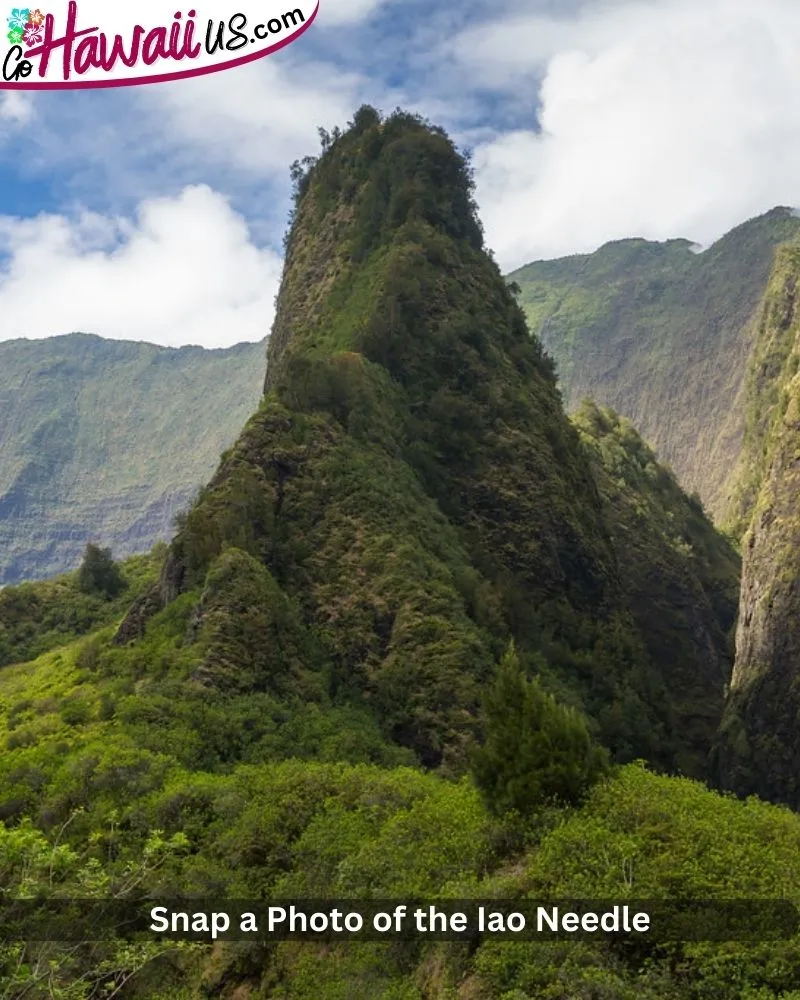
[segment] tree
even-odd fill
[[[86,547],[78,578],[79,588],[83,593],[92,594],[99,594],[109,599],[115,598],[126,588],[127,584],[112,556],[110,549],[102,549],[92,543],[88,543]]]
[[[515,811],[524,817],[546,803],[576,804],[592,786],[608,769],[608,754],[593,742],[584,720],[575,710],[563,706],[542,689],[537,679],[527,680],[512,643],[499,665],[494,683],[484,696],[485,742],[473,755],[473,775],[490,811],[497,815]]]

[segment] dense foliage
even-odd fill
[[[111,601],[126,588],[126,582],[115,561],[109,548],[101,548],[92,543],[88,543],[85,550],[83,560],[78,571],[78,586],[82,593],[100,595]]]
[[[573,709],[559,705],[552,696],[543,691],[537,679],[527,680],[513,646],[503,656],[495,679],[484,696],[485,733],[483,744],[473,753],[473,775],[491,813],[501,816],[512,813],[528,819],[539,808],[550,803],[576,804],[603,774],[607,763],[604,752],[593,744],[585,723]]]
[[[141,891],[165,895],[181,890],[203,898],[493,898],[800,898],[796,861],[800,820],[786,809],[721,797],[686,779],[658,777],[633,764],[596,785],[581,808],[535,809],[526,827],[491,816],[469,779],[453,782],[392,760],[388,744],[384,765],[369,764],[370,744],[356,745],[359,720],[318,703],[316,712],[286,703],[273,734],[288,728],[283,762],[275,738],[232,767],[191,741],[192,708],[184,705],[182,728],[168,720],[168,680],[154,653],[175,625],[165,619],[151,626],[149,662],[160,681],[107,651],[97,659],[96,638],[0,673],[0,726],[8,735],[0,766],[0,882],[5,892],[72,898],[117,898]],[[193,1000],[205,996],[314,1000],[326,997],[505,1000],[572,1000],[576,997],[790,1000],[800,988],[797,942],[622,946],[612,940],[515,944],[485,939],[469,950],[462,945],[230,945],[215,949],[158,942],[105,941],[85,946],[12,942],[0,945],[0,979],[8,997],[101,998],[127,982],[125,996]],[[207,708],[201,731],[219,749],[233,727],[243,733],[264,715],[269,701],[226,698]],[[154,693],[137,697],[130,681],[137,676]]]
[[[800,781],[796,764],[798,748],[798,699],[797,676],[800,665],[800,588],[798,584],[798,552],[800,548],[800,518],[798,514],[800,431],[800,326],[797,313],[797,286],[800,273],[800,248],[787,246],[780,251],[757,324],[757,336],[747,382],[748,402],[744,455],[738,471],[736,498],[740,526],[747,529],[743,541],[743,567],[736,661],[726,713],[715,752],[716,778],[723,787],[787,803],[796,808],[800,803]]]
[[[585,443],[602,498],[609,531],[623,557],[619,564],[627,605],[642,634],[650,661],[656,669],[648,678],[653,702],[662,698],[670,704],[672,725],[681,735],[680,745],[675,746],[676,762],[683,773],[701,774],[721,716],[726,685],[731,675],[734,627],[738,604],[740,559],[725,538],[710,528],[698,498],[685,496],[671,471],[661,465],[629,421],[586,400],[573,417]],[[667,748],[674,739],[666,726],[655,735],[658,748],[650,753],[656,759],[667,759]],[[629,716],[628,729],[642,710],[630,696],[616,710]]]
[[[665,635],[661,596],[629,585],[628,542],[617,530],[613,499],[600,489],[581,437],[563,413],[551,362],[526,327],[522,312],[483,245],[467,166],[442,131],[400,111],[383,121],[363,108],[348,132],[324,137],[324,155],[296,169],[297,202],[269,354],[266,398],[181,526],[155,606],[202,584],[225,547],[236,546],[264,566],[313,636],[337,697],[368,703],[384,734],[428,765],[463,771],[467,746],[479,730],[479,693],[511,637],[528,672],[541,672],[544,687],[588,716],[593,729],[619,762],[644,757],[663,767],[702,774],[710,736],[719,718],[731,612],[724,595],[705,595],[692,624],[674,622],[703,637],[693,645]],[[700,588],[735,586],[735,558],[699,510],[686,545],[702,570]],[[684,737],[675,696],[651,650],[667,641],[669,663],[679,654],[693,678],[704,724]],[[672,559],[673,538],[655,533],[641,559]],[[645,476],[634,488],[649,490],[662,518],[673,516]],[[687,502],[675,486],[672,508]]]
[[[81,587],[78,572],[45,581],[0,589],[0,666],[34,659],[44,652],[71,641],[100,627],[117,621],[133,600],[154,583],[164,558],[165,547],[159,545],[150,555],[133,557],[124,562],[116,573],[125,585],[112,601],[96,590],[87,591]]]

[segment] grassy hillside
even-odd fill
[[[147,551],[157,540],[171,537],[174,514],[186,507],[256,403],[263,374],[264,344],[249,344],[218,352],[189,347],[176,350],[76,334],[39,341],[16,340],[0,343],[0,549],[0,585],[50,576],[75,568],[88,539],[112,546],[118,556]]]
[[[568,407],[574,408],[587,396],[629,418],[656,451],[660,460],[674,469],[687,492],[697,492],[718,521],[726,522],[730,513],[729,476],[739,454],[744,428],[744,379],[754,339],[753,320],[767,283],[777,245],[798,239],[800,222],[788,209],[778,208],[739,227],[699,255],[685,239],[656,244],[634,239],[608,244],[593,254],[531,264],[508,276],[521,287],[520,300],[531,326],[555,361]]]

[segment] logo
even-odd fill
[[[288,45],[306,31],[317,15],[318,0],[250,0],[252,11],[239,10],[248,0],[202,0],[209,5],[204,17],[199,5],[178,11],[169,0],[138,0],[134,14],[124,12],[127,4],[95,0],[48,0],[47,8],[10,8],[5,31],[0,33],[0,89],[79,89],[127,86],[176,80],[228,69],[259,59]]]

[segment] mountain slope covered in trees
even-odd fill
[[[40,578],[75,567],[88,537],[112,546],[120,555],[146,551],[156,539],[169,537],[175,512],[185,508],[256,403],[263,374],[263,345],[242,345],[227,353],[188,348],[179,351],[75,335],[34,342],[13,341],[0,344],[0,415],[5,431],[0,442],[0,584]],[[531,325],[557,363],[561,387],[572,407],[587,395],[629,417],[689,491],[697,491],[718,519],[731,520],[729,471],[739,452],[744,424],[744,375],[753,338],[752,319],[776,245],[797,237],[799,223],[787,210],[778,209],[737,229],[703,254],[694,254],[686,240],[657,245],[636,239],[608,245],[592,255],[530,265],[511,276],[522,288],[521,300]]]
[[[799,237],[800,222],[788,208],[778,208],[743,224],[699,254],[686,239],[657,243],[634,239],[610,243],[592,254],[530,264],[508,276],[521,288],[520,300],[532,329],[555,360],[568,407],[576,407],[587,396],[629,418],[662,461],[675,470],[684,489],[698,493],[718,522],[727,523],[731,514],[730,473],[739,456],[745,424],[745,378],[755,337],[754,319],[767,284],[776,248]]]
[[[695,751],[678,719],[669,665],[682,660],[718,714],[731,659],[727,635],[735,609],[736,558],[701,513],[692,521],[677,487],[668,499],[674,536],[651,534],[642,546],[641,559],[668,562],[693,576],[701,592],[695,646],[683,644],[682,623],[665,618],[659,595],[635,592],[626,579],[631,547],[613,529],[614,504],[602,495],[580,436],[562,411],[551,366],[483,245],[464,165],[443,135],[399,114],[381,124],[367,112],[299,179],[298,203],[268,356],[266,392],[261,405],[174,538],[162,585],[147,598],[152,611],[213,581],[220,614],[244,584],[296,605],[316,640],[313,656],[330,664],[337,688],[367,700],[386,734],[431,766],[458,759],[475,731],[477,697],[490,665],[513,637],[523,658],[545,657],[552,680],[593,719],[604,742],[622,759],[642,756],[669,768]],[[245,688],[255,681],[235,680],[220,664],[218,684]],[[214,685],[217,669],[209,662],[203,674]],[[263,671],[241,664],[243,678]],[[662,649],[658,665],[647,647]],[[196,627],[206,619],[202,601]]]
[[[797,681],[800,665],[800,519],[798,504],[800,493],[800,325],[797,314],[797,290],[800,277],[800,247],[786,247],[779,253],[759,317],[757,338],[747,382],[747,427],[742,458],[736,473],[735,513],[745,533],[743,541],[743,570],[735,662],[730,694],[717,750],[718,778],[724,787],[800,806],[798,700]]]
[[[0,344],[0,585],[47,577],[75,568],[89,539],[110,546],[120,555],[144,552],[173,533],[173,517],[188,504],[213,469],[220,452],[231,443],[257,401],[263,373],[264,344],[246,344],[219,352],[198,348],[166,349],[147,344],[109,341],[93,336],[75,334],[38,341],[16,340]]]

